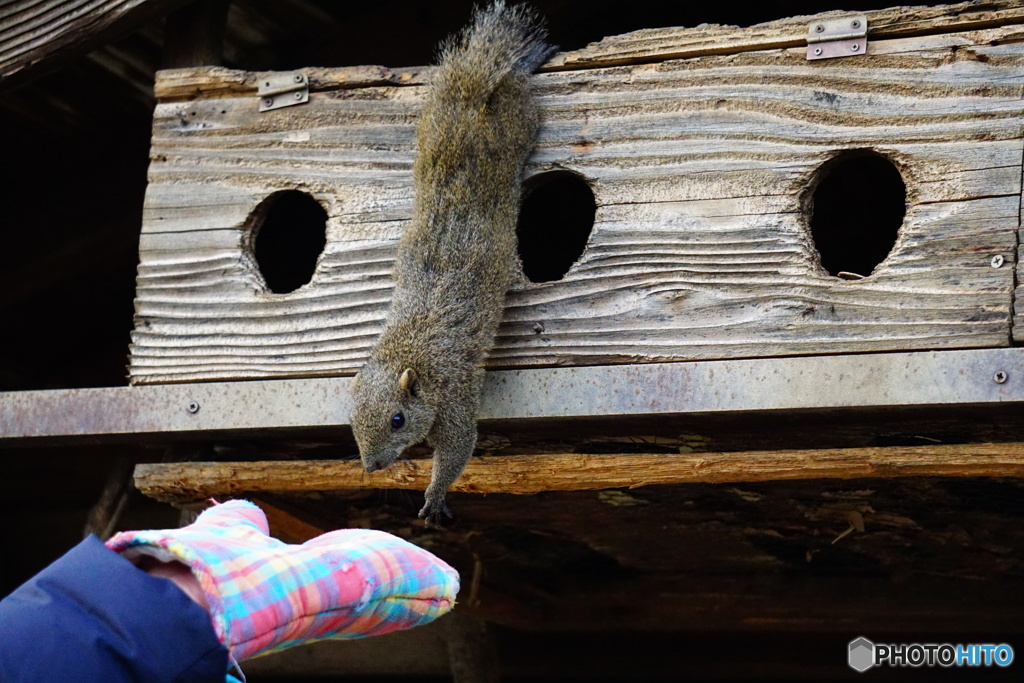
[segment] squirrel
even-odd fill
[[[481,363],[493,345],[506,294],[520,266],[517,251],[516,225],[521,197],[521,176],[537,135],[539,117],[528,78],[554,51],[533,11],[498,0],[487,9],[477,9],[469,26],[442,46],[417,129],[418,152],[413,169],[415,195],[412,221],[401,238],[393,271],[395,287],[382,334],[355,380],[351,426],[367,473],[391,466],[409,446],[425,441],[433,450],[431,479],[419,517],[435,528],[453,514],[444,499],[449,486],[460,476],[474,450],[477,438],[477,417],[484,372]]]

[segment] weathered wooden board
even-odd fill
[[[535,77],[545,122],[528,173],[567,169],[585,177],[596,195],[597,217],[587,250],[562,281],[538,284],[521,281],[511,294],[490,367],[593,364],[845,352],[1008,346],[1021,189],[1024,45],[1015,41],[1020,27],[1005,26],[972,32],[877,41],[866,56],[809,64],[800,48],[543,73]],[[136,383],[354,373],[362,363],[382,325],[390,294],[390,271],[395,245],[411,213],[415,118],[425,88],[396,86],[349,87],[353,82],[418,81],[415,71],[392,73],[345,73],[340,84],[312,93],[310,104],[259,115],[255,96],[231,96],[218,88],[226,73],[211,70],[214,98],[162,103],[157,107],[141,249],[130,377]],[[803,196],[820,166],[842,150],[872,148],[896,163],[907,185],[908,211],[895,249],[869,278],[851,283],[822,271],[807,226]],[[247,248],[246,218],[262,199],[282,189],[300,189],[315,196],[328,212],[327,244],[311,283],[288,295],[268,293]],[[1004,256],[1005,266],[992,268],[994,255]]]
[[[548,491],[597,490],[665,484],[801,480],[825,478],[847,479],[922,476],[981,476],[1024,477],[1024,443],[1003,443],[899,447],[676,454],[565,454],[474,457],[450,490],[477,494],[504,493],[525,495]],[[406,460],[379,473],[367,474],[359,461],[316,460],[288,461],[158,463],[137,465],[134,485],[145,494],[162,502],[183,503],[250,492],[330,491],[360,489],[400,489],[425,490],[430,480],[431,459]]]
[[[745,28],[717,25],[648,29],[610,37],[581,49],[556,54],[539,70],[543,71],[590,68],[794,47],[805,45],[810,17],[791,17]],[[874,54],[889,50],[887,41],[896,38],[938,35],[948,45],[950,33],[1016,25],[1024,21],[1024,0],[997,0],[983,3],[968,2],[930,7],[897,7],[864,13],[869,19],[869,36]],[[256,94],[260,73],[223,69],[173,69],[157,74],[155,96],[162,101]],[[426,82],[427,67],[392,69],[380,66],[304,69],[314,90],[322,90],[380,85],[420,85]],[[818,18],[846,15],[850,12],[835,11],[814,15]],[[972,43],[965,38],[964,45]]]
[[[570,69],[640,63],[653,60],[662,61],[667,58],[685,58],[794,47],[806,45],[808,23],[813,19],[848,16],[849,11],[837,10],[816,15],[791,17],[773,21],[746,28],[717,25],[704,25],[692,28],[673,27],[641,30],[618,36],[609,37],[579,50],[558,55],[548,62],[545,69]],[[1000,1],[992,2],[968,2],[930,7],[896,7],[863,13],[868,17],[868,37],[870,41],[969,31],[1020,23],[1024,18],[1024,3],[1019,0]]]
[[[15,82],[22,82],[46,69],[58,66],[61,61],[122,35],[126,35],[144,23],[185,4],[191,0],[14,0],[0,4],[0,86],[8,86]]]
[[[154,95],[163,103],[180,100],[213,99],[223,97],[252,96],[258,92],[260,77],[276,72],[252,72],[221,67],[167,69],[157,73],[154,88]],[[377,65],[363,65],[347,67],[313,67],[301,69],[307,76],[312,91],[321,91],[391,85],[398,86],[424,85],[428,82],[430,67],[414,67],[402,69],[393,69]]]
[[[1013,342],[1017,345],[1024,344],[1024,290],[1022,286],[1024,282],[1024,264],[1022,260],[1024,254],[1024,224],[1018,230],[1018,240],[1017,261],[1016,280],[1017,286],[1014,297],[1013,326],[1012,330]],[[1020,215],[1024,217],[1024,188],[1022,188]]]

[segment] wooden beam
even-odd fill
[[[189,68],[168,68],[157,73],[154,89],[157,99],[166,102],[253,96],[258,92],[258,82],[262,77],[276,72],[252,72],[220,67],[193,67]],[[311,91],[341,90],[385,86],[421,86],[427,82],[430,67],[414,67],[402,69],[395,69],[374,65],[344,67],[311,67],[302,69],[309,79]]]
[[[104,43],[129,34],[142,25],[187,4],[192,0],[23,0],[14,0],[4,4],[0,11],[0,91],[24,83]]]
[[[687,28],[673,27],[641,30],[618,36],[610,36],[579,50],[557,54],[545,66],[546,70],[598,68],[718,55],[801,47],[806,45],[807,27],[811,21],[850,15],[848,11],[834,10],[815,15],[790,17],[746,28],[716,25]],[[895,7],[866,12],[868,19],[868,37],[871,42],[995,28],[1024,23],[1024,7],[1019,0],[1003,0],[998,2],[946,4],[931,7]]]
[[[807,26],[813,17],[804,16],[783,19],[748,28],[729,26],[673,27],[643,30],[606,38],[578,50],[557,53],[539,70],[550,71],[586,69],[716,55],[800,47],[806,44]],[[1000,2],[987,2],[982,9],[976,2],[932,7],[898,7],[869,12],[869,38],[877,44],[883,41],[964,31],[976,31],[1024,23],[1024,8],[1018,0],[1005,0]],[[158,73],[155,88],[157,98],[163,101],[255,95],[260,74],[234,70],[193,68],[171,69],[168,64],[168,70]],[[307,70],[312,91],[393,85],[423,85],[429,66],[394,70],[381,66],[356,66],[341,68],[312,68]],[[815,16],[822,18],[849,13],[832,11]]]
[[[733,453],[649,454],[566,454],[477,457],[471,460],[451,491],[482,494],[496,493],[531,494],[547,491],[569,491],[629,488],[663,484],[745,482],[784,480],[884,478],[915,476],[969,476],[1024,477],[1024,443],[1015,443],[737,452]],[[385,471],[367,474],[359,461],[314,460],[298,461],[214,462],[139,464],[135,471],[136,488],[159,501],[182,504],[213,496],[231,496],[259,492],[297,492],[363,489],[397,489],[424,490],[430,480],[431,459],[401,461]]]

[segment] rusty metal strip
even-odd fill
[[[771,410],[800,411],[834,408],[868,408],[1024,404],[1024,349],[981,350],[876,354],[496,371],[488,373],[481,409],[481,420],[526,420],[575,417],[745,413]],[[320,430],[347,427],[350,408],[351,378],[319,378],[0,393],[0,446],[38,442],[97,442],[120,438]]]

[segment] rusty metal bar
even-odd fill
[[[1024,404],[1024,349],[980,350],[852,355],[497,371],[488,373],[481,409],[481,420],[517,420],[685,414],[737,414],[767,411],[808,411],[821,409]],[[157,385],[109,388],[0,393],[0,446],[41,442],[98,442],[127,437],[239,434],[347,428],[350,408],[351,378],[304,379]]]

